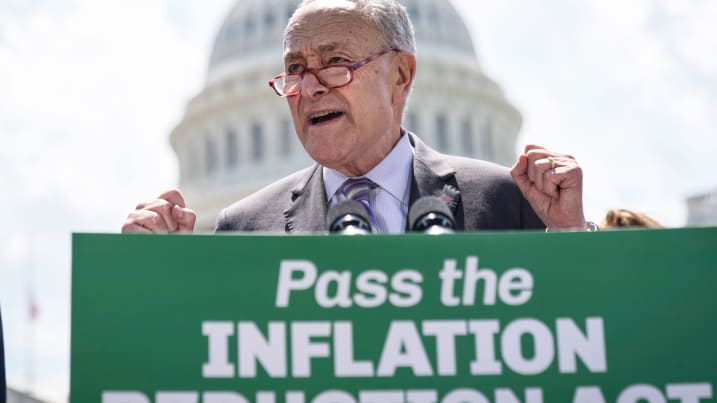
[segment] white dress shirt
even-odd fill
[[[368,178],[379,186],[370,191],[370,204],[374,215],[376,231],[383,233],[401,233],[405,232],[410,192],[410,179],[412,172],[412,164],[414,151],[405,131],[402,136],[392,150],[380,163],[367,173],[364,177]],[[323,167],[322,171],[329,208],[340,200],[337,194],[341,186],[349,177],[333,169]]]

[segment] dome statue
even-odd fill
[[[189,101],[183,118],[171,133],[170,141],[178,158],[180,169],[180,184],[189,204],[198,212],[197,229],[211,230],[220,209],[278,179],[312,163],[295,134],[289,110],[284,99],[277,97],[267,84],[268,80],[283,71],[282,42],[284,28],[300,0],[237,0],[218,31],[211,54],[204,89]],[[510,166],[515,158],[515,143],[522,121],[520,113],[508,103],[500,87],[482,72],[472,40],[463,20],[448,0],[400,0],[411,16],[416,35],[418,67],[413,89],[404,116],[404,127],[418,134],[427,143],[442,152],[487,160]]]

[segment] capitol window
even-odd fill
[[[469,117],[465,117],[461,123],[461,149],[462,154],[467,155],[474,155],[474,141],[472,129],[472,123]]]
[[[481,134],[481,139],[482,157],[486,159],[493,159],[493,132],[491,122],[487,119],[484,124],[483,130]]]
[[[205,166],[207,174],[212,174],[217,170],[218,166],[218,148],[216,143],[211,137],[207,137],[205,141]]]
[[[227,167],[233,167],[238,165],[239,159],[239,146],[237,132],[233,129],[228,129],[226,133],[226,155]]]
[[[264,147],[263,128],[261,124],[257,122],[252,125],[251,133],[252,145],[252,160],[256,162],[261,161],[264,155]]]
[[[420,10],[417,4],[413,3],[408,5],[407,10],[411,19],[413,23],[417,23],[419,21],[420,15]]]
[[[192,147],[192,148],[188,154],[187,174],[187,178],[192,180],[198,178],[201,174],[201,164],[200,166],[201,159],[200,148],[196,147]]]
[[[286,157],[287,156],[291,155],[292,147],[292,143],[294,138],[294,134],[292,128],[291,122],[287,119],[282,119],[280,123],[280,128],[279,155]]]
[[[447,123],[447,119],[445,115],[440,113],[435,116],[435,135],[436,147],[438,150],[443,152],[448,151],[448,142]]]
[[[433,26],[437,27],[439,24],[439,16],[437,8],[432,4],[429,5],[428,16],[429,21]]]
[[[267,10],[265,13],[264,18],[264,24],[266,29],[269,30],[273,27],[276,19],[274,14],[271,10]]]
[[[245,17],[245,30],[248,35],[253,34],[256,26],[256,22],[253,16],[249,15]]]

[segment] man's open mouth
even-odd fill
[[[314,125],[329,121],[340,117],[345,114],[342,112],[333,111],[324,112],[316,115],[310,118],[310,124]]]

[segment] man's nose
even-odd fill
[[[309,70],[305,73],[302,79],[301,95],[309,97],[314,97],[322,95],[328,92],[329,89],[324,85],[320,81],[317,76],[317,72]]]

